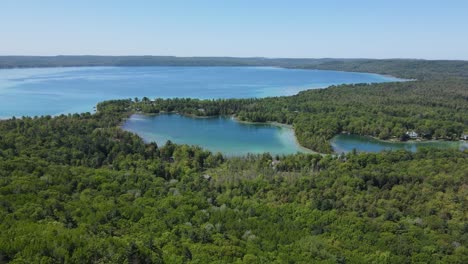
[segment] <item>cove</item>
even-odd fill
[[[389,150],[406,150],[414,152],[420,147],[439,148],[450,148],[463,150],[468,148],[468,142],[464,141],[420,141],[398,142],[393,142],[378,140],[370,137],[354,135],[340,134],[331,139],[330,143],[336,153],[343,153],[351,152],[354,148],[358,152],[379,152]]]
[[[148,115],[134,114],[123,124],[122,129],[135,133],[142,137],[146,142],[155,142],[160,146],[165,144],[169,140],[178,144],[198,145],[213,152],[220,152],[228,156],[239,156],[249,154],[247,153],[258,154],[268,152],[273,155],[293,154],[299,152],[313,152],[300,146],[296,141],[293,129],[289,127],[269,124],[256,124],[239,122],[232,118],[226,117],[195,118],[174,114],[168,114]]]
[[[0,118],[27,116],[54,115],[82,112],[92,112],[95,105],[99,102],[111,99],[124,99],[137,97],[162,98],[172,98],[177,97],[207,99],[222,98],[244,98],[293,95],[303,90],[327,87],[331,85],[361,83],[373,83],[403,81],[397,78],[375,74],[333,71],[292,69],[287,69],[271,67],[71,67],[69,68],[50,68],[4,69],[0,70]]]

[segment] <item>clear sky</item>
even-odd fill
[[[164,1],[148,0],[0,0],[0,55],[80,55],[84,54],[105,55],[143,55],[273,57],[285,57],[386,58],[468,59],[468,0],[330,0],[326,1],[302,0],[171,0]]]

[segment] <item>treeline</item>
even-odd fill
[[[229,115],[236,115],[240,120],[258,122],[272,121],[293,125],[299,142],[304,146],[323,153],[331,153],[332,149],[328,141],[335,135],[342,132],[372,136],[382,139],[388,139],[393,138],[401,140],[408,140],[407,131],[415,131],[422,137],[426,139],[435,139],[458,140],[468,129],[468,79],[458,78],[447,78],[443,80],[417,81],[394,83],[343,85],[332,87],[325,89],[304,91],[295,96],[258,99],[231,99],[209,100],[187,99],[135,99],[131,104],[132,110],[146,113],[177,112],[184,114],[200,116]]]
[[[0,68],[16,68],[39,67],[60,67],[83,66],[266,66],[289,67],[296,67],[306,65],[310,66],[334,60],[335,59],[298,59],[278,58],[274,59],[257,57],[247,58],[225,57],[186,57],[164,56],[0,56]]]
[[[449,77],[468,77],[468,61],[434,60],[419,60],[397,59],[374,60],[372,59],[362,59],[360,60],[337,60],[325,61],[316,65],[307,65],[302,68],[307,68],[327,70],[333,70],[359,72],[367,72],[391,75],[403,78],[422,80],[443,79]]]
[[[139,137],[117,128],[118,124],[131,113],[134,104],[129,99],[98,104],[98,114],[81,114],[5,120],[0,123],[0,262],[23,263],[325,263],[467,263],[466,191],[468,164],[468,153],[454,150],[422,150],[416,153],[400,151],[375,154],[353,154],[330,156],[300,154],[273,158],[268,154],[227,159],[220,154],[214,154],[197,147],[175,145],[169,142],[162,147],[154,143],[145,144]]]

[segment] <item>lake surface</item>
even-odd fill
[[[419,147],[444,148],[450,148],[463,150],[464,149],[468,149],[468,142],[460,141],[425,141],[419,142],[415,141],[405,142],[391,142],[378,140],[373,138],[364,136],[340,134],[336,136],[331,140],[331,144],[335,152],[340,153],[345,152],[343,153],[351,152],[354,148],[358,152],[379,152],[387,150],[400,150],[402,149],[415,152]]]
[[[260,124],[242,123],[230,118],[223,117],[205,118],[194,118],[173,114],[145,115],[135,114],[123,124],[122,129],[138,134],[147,142],[155,142],[160,146],[164,145],[168,140],[178,144],[198,145],[213,152],[220,152],[229,156],[240,155],[244,155],[248,153],[256,153],[256,154],[268,152],[272,154],[291,154],[299,152],[311,152],[301,147],[296,141],[293,129],[285,126],[277,126],[269,124]]]
[[[312,70],[288,69],[269,67],[76,67],[72,68],[42,68],[20,69],[0,69],[0,119],[15,116],[56,115],[63,113],[92,112],[95,105],[102,100],[130,98],[147,96],[151,98],[160,97],[164,98],[181,97],[187,97],[204,99],[219,98],[239,98],[293,95],[303,90],[347,83],[373,83],[395,81],[401,81],[400,79],[375,74]]]
[[[178,144],[197,145],[214,152],[220,152],[229,156],[238,156],[250,153],[258,154],[268,152],[272,154],[286,155],[301,152],[313,152],[299,145],[292,128],[285,126],[278,126],[271,124],[243,123],[227,117],[194,118],[175,114],[166,114],[150,115],[134,114],[121,126],[125,130],[138,134],[147,142],[155,142],[160,146],[164,145],[168,140]],[[354,149],[359,152],[377,152],[402,149],[415,152],[419,147],[468,149],[468,142],[460,141],[389,142],[362,136],[341,134],[336,136],[330,141],[335,153],[350,152]]]

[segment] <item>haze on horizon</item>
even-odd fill
[[[468,1],[456,0],[439,1],[429,0],[423,1],[419,0],[409,1],[397,0],[384,2],[367,0],[347,1],[309,1],[301,0],[281,1],[269,0],[249,1],[245,0],[227,1],[202,0],[198,1],[142,1],[109,0],[95,1],[89,0],[75,1],[46,0],[42,1],[26,0],[3,0],[0,4],[0,32],[1,36],[0,55],[152,55],[197,56],[264,57],[313,58],[403,58],[468,60]]]

